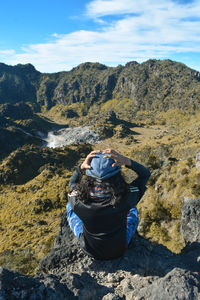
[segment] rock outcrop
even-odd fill
[[[190,234],[196,232],[196,228],[199,227],[199,218],[200,200],[199,198],[184,205],[182,211],[182,232],[186,241],[186,246],[180,254],[174,254],[165,247],[157,244],[153,244],[148,240],[136,234],[132,244],[127,250],[124,257],[110,261],[97,261],[85,254],[80,248],[77,240],[73,235],[67,223],[65,212],[62,216],[61,229],[55,240],[54,247],[51,251],[40,263],[40,272],[33,277],[24,276],[1,268],[0,273],[0,299],[74,299],[96,299],[111,300],[130,299],[141,300],[145,299],[152,300],[156,299],[163,300],[175,299],[180,300],[186,299],[196,300],[200,299],[200,253],[199,232],[195,235],[191,238]],[[191,219],[187,222],[187,217]]]
[[[183,206],[182,208],[181,227],[181,232],[184,237],[184,238],[187,243],[198,242],[200,243],[200,207],[199,202],[200,204],[200,198],[198,198],[191,201],[186,201]]]
[[[67,287],[60,283],[56,277],[52,275],[45,275],[45,274],[35,278],[22,275],[18,273],[7,270],[0,267],[0,300],[22,299],[31,300],[56,299],[60,300],[65,299],[71,299],[69,298],[74,295],[69,291]]]

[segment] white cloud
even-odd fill
[[[83,30],[61,35],[57,33],[52,34],[52,41],[48,43],[28,45],[27,47],[22,49],[21,53],[17,53],[13,50],[0,52],[0,58],[7,57],[6,62],[11,64],[22,63],[32,63],[39,70],[45,72],[52,72],[70,69],[80,63],[88,61],[104,63],[110,65],[123,64],[134,59],[140,62],[150,58],[159,58],[168,57],[172,54],[177,53],[195,52],[200,54],[200,1],[195,1],[186,5],[176,3],[171,0],[162,1],[154,0],[151,1],[147,0],[96,0],[90,2],[87,7],[87,16],[99,21],[99,31],[89,31]],[[109,15],[117,15],[117,20],[112,20],[109,24],[105,17]]]
[[[124,1],[118,0],[109,0],[105,1],[101,0],[91,1],[87,6],[87,15],[94,18],[108,15],[112,15],[129,13],[134,12],[135,13],[141,12],[143,11],[139,9],[140,6],[139,1],[123,0]],[[134,7],[134,11],[133,12],[133,7]]]
[[[15,51],[11,49],[12,50],[0,50],[0,61],[4,61],[5,59],[5,61],[10,57],[16,56],[15,55]]]
[[[166,12],[171,16],[175,16],[175,18],[182,16],[189,17],[187,16],[193,15],[198,13],[199,4],[198,0],[185,4],[179,4],[171,0],[142,0],[138,1],[134,0],[92,0],[87,6],[87,15],[93,18],[102,17],[110,15],[138,14],[144,14],[146,13],[151,15],[153,12],[153,15],[158,12],[163,13],[161,12]]]

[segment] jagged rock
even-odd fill
[[[126,253],[124,257],[110,261],[97,261],[87,255],[81,250],[77,240],[74,236],[67,224],[65,213],[62,218],[61,226],[61,230],[55,240],[54,247],[51,251],[40,263],[41,270],[46,273],[52,273],[62,279],[65,273],[65,281],[69,289],[76,295],[81,294],[86,289],[81,286],[82,280],[82,275],[87,273],[87,283],[91,286],[97,283],[96,291],[94,297],[105,299],[153,299],[166,299],[198,299],[200,296],[199,290],[200,284],[200,278],[197,272],[200,272],[199,256],[200,250],[200,243],[194,243],[186,248],[180,255],[172,253],[165,247],[161,245],[153,244],[148,240],[136,234],[133,243]],[[79,283],[76,282],[76,286],[79,285],[79,292],[77,292],[76,287],[70,284],[66,274],[71,274],[71,273],[80,275],[76,279]],[[88,296],[88,299],[92,299],[92,296]],[[158,295],[164,295],[162,298]]]
[[[181,227],[181,232],[184,238],[187,243],[196,242],[200,242],[200,198],[196,198],[198,199],[190,200],[185,202],[182,208]]]
[[[138,289],[138,284],[134,289],[127,299],[144,300],[142,299],[161,300],[165,300],[174,299],[181,300],[185,299],[189,300],[200,299],[200,291],[199,293],[200,285],[200,276],[196,273],[177,268],[175,268],[165,276],[156,280],[150,285],[143,288]]]
[[[46,299],[50,300],[59,299],[57,300],[70,299],[73,294],[68,290],[66,286],[59,282],[56,276],[50,275],[41,275],[39,278],[26,276],[19,274],[19,273],[7,270],[0,267],[0,299],[3,300],[11,299],[30,300],[41,300]]]
[[[40,272],[32,278],[8,271],[2,269],[0,294],[3,300],[17,292],[15,299],[78,299],[82,300],[91,299],[117,300],[124,299],[128,300],[132,299],[139,300],[163,300],[174,299],[181,300],[186,299],[193,300],[200,299],[200,243],[196,241],[186,246],[180,254],[175,254],[162,245],[154,244],[143,237],[135,234],[132,244],[127,250],[124,257],[108,261],[98,261],[87,255],[81,250],[78,240],[73,234],[67,223],[66,213],[63,213],[61,219],[61,226],[60,231],[55,239],[54,246],[50,253],[40,262]],[[199,199],[190,202],[190,210],[198,203]],[[183,217],[187,210],[183,207],[182,211]],[[200,217],[196,214],[192,214],[193,218]],[[189,230],[193,230],[190,225]],[[4,278],[9,278],[5,282]]]

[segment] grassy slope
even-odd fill
[[[7,186],[2,189],[0,198],[1,208],[0,221],[1,219],[0,258],[0,264],[12,269],[15,269],[23,273],[33,274],[32,273],[39,261],[44,255],[48,253],[52,245],[54,237],[58,231],[59,227],[59,215],[66,203],[66,197],[64,192],[66,189],[66,183],[69,179],[67,174],[60,179],[56,176],[54,176],[50,179],[44,179],[44,172],[31,181],[24,185],[18,186]],[[38,204],[38,199],[45,202],[47,198],[52,202],[59,198],[61,206],[55,207],[52,209],[49,207],[39,212],[40,208]],[[44,221],[44,225],[40,225],[40,221]]]
[[[82,146],[77,147],[73,146],[60,148],[55,150],[43,148],[38,152],[38,156],[34,153],[40,149],[33,146],[26,146],[12,153],[4,160],[0,166],[1,172],[7,173],[11,168],[17,176],[8,176],[9,184],[0,186],[1,193],[0,194],[0,229],[1,233],[0,242],[0,264],[8,268],[17,270],[23,273],[32,274],[40,259],[50,251],[55,236],[59,230],[60,214],[65,208],[67,200],[68,182],[74,167],[82,157],[91,150],[91,146]],[[29,163],[22,158],[28,156],[32,157],[30,164],[36,168],[32,173],[32,178],[27,182],[26,178],[30,173],[30,169],[23,165],[23,162]],[[16,185],[14,182],[19,174],[20,184]],[[48,155],[50,163],[46,163],[45,159]],[[20,163],[16,163],[16,157],[20,157]],[[19,170],[23,170],[24,178],[20,174]]]
[[[140,215],[140,233],[157,242],[162,243],[175,252],[179,252],[185,244],[179,232],[181,206],[185,198],[192,199],[199,196],[200,184],[199,186],[200,172],[195,165],[195,156],[199,149],[199,141],[200,113],[192,114],[181,111],[169,111],[165,113],[155,112],[142,112],[130,111],[129,101],[112,100],[102,104],[100,112],[98,106],[93,106],[85,118],[82,113],[83,107],[72,105],[73,110],[78,111],[80,118],[68,119],[60,118],[60,112],[64,107],[57,108],[57,112],[51,110],[47,115],[55,120],[74,126],[80,124],[86,124],[105,111],[113,109],[121,120],[125,121],[130,130],[136,134],[129,134],[122,138],[124,129],[120,124],[112,125],[109,121],[106,125],[114,128],[114,135],[92,148],[97,149],[112,148],[142,163],[150,168],[152,173],[147,192],[138,206]],[[17,185],[1,186],[0,203],[1,208],[0,217],[1,242],[0,247],[0,264],[22,272],[32,274],[39,261],[51,248],[54,237],[59,229],[59,213],[65,209],[67,187],[72,168],[53,173],[45,167],[40,174],[25,184]],[[48,198],[53,204],[59,199],[60,206],[55,205],[50,209],[41,206]],[[123,172],[127,180],[132,181],[133,173],[124,168]],[[79,151],[80,146],[74,146],[74,150]],[[96,125],[101,124],[97,117]],[[170,161],[170,157],[178,159]],[[42,226],[40,221],[44,221]]]

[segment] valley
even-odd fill
[[[200,85],[198,73],[180,64],[169,61],[149,61],[140,65],[132,63],[125,67],[111,68],[97,64],[86,63],[75,68],[70,72],[53,74],[41,74],[30,66],[0,67],[0,135],[1,147],[0,160],[0,265],[32,276],[37,269],[39,262],[50,250],[59,231],[60,213],[64,211],[67,202],[68,182],[74,169],[92,149],[114,148],[119,152],[147,166],[152,174],[144,197],[138,206],[140,219],[139,233],[153,242],[162,244],[175,253],[180,253],[185,243],[180,231],[181,208],[184,202],[197,198],[200,194],[200,171],[195,157],[200,151]],[[45,147],[44,140],[50,131],[56,133],[62,129],[78,128],[79,133],[86,127],[99,136],[89,141],[88,134],[78,140],[76,131],[66,138],[68,144],[53,148]],[[31,86],[31,96],[24,90],[19,98],[14,92],[9,94],[6,103],[6,92],[3,85],[5,72],[10,72],[9,80],[14,80],[12,76],[20,76],[21,80],[27,80]],[[123,167],[123,174],[129,183],[136,174]],[[174,86],[171,82],[169,78],[175,78]],[[183,79],[187,84],[183,87]],[[13,88],[18,89],[16,83]],[[157,79],[160,75],[159,85]]]

